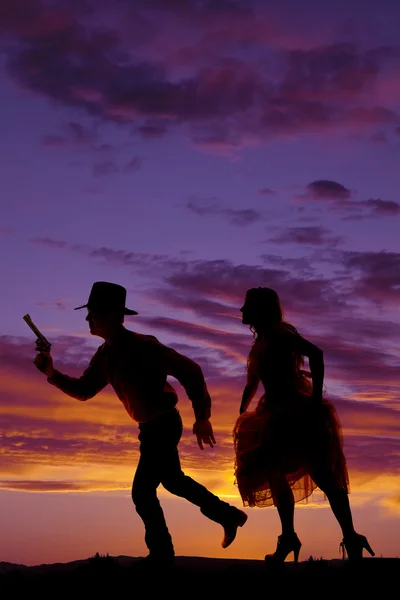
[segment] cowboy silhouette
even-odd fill
[[[182,420],[177,407],[178,395],[166,378],[171,375],[181,383],[193,405],[195,420],[193,430],[201,450],[206,445],[213,447],[215,440],[210,420],[211,410],[211,400],[200,366],[187,357],[164,345],[154,336],[140,334],[124,328],[124,315],[138,315],[136,311],[126,308],[126,289],[118,284],[100,281],[93,284],[87,304],[80,306],[74,310],[86,308],[90,333],[104,339],[104,343],[98,348],[89,365],[79,378],[70,377],[54,369],[51,355],[43,352],[38,341],[34,363],[39,370],[47,376],[47,381],[68,395],[78,400],[85,401],[93,397],[110,383],[130,416],[139,425],[140,456],[132,486],[132,499],[145,527],[145,541],[150,554],[142,560],[149,566],[172,566],[174,559],[174,547],[157,494],[157,489],[160,484],[171,493],[184,498],[198,506],[206,517],[222,525],[224,532],[222,547],[227,548],[234,540],[239,526],[243,526],[247,519],[246,513],[223,501],[182,471],[177,447],[182,434]]]

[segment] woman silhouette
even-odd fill
[[[296,329],[284,320],[279,298],[273,289],[261,287],[248,289],[242,309],[242,323],[249,325],[255,338],[247,360],[247,380],[234,430],[235,464],[235,479],[245,507],[276,505],[282,526],[275,553],[266,555],[265,561],[282,564],[292,551],[297,563],[301,544],[294,529],[294,503],[307,499],[317,487],[324,492],[343,533],[342,545],[350,560],[361,559],[364,547],[373,557],[373,551],[366,538],[355,531],[348,497],[349,488],[346,461],[343,453],[341,427],[334,406],[323,397],[324,362],[322,350],[299,335]],[[253,411],[245,412],[256,393],[260,381],[263,385],[264,393]],[[308,357],[310,372],[303,370],[304,356]]]

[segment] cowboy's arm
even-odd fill
[[[165,347],[163,354],[164,369],[167,375],[170,375],[179,381],[184,388],[189,399],[191,400],[195,415],[196,421],[206,420],[210,418],[211,414],[211,400],[201,367],[194,361],[170,348]]]
[[[104,369],[104,365],[101,356],[101,348],[99,348],[91,360],[89,365],[79,378],[72,377],[55,370],[51,376],[47,378],[48,382],[56,387],[69,396],[81,401],[85,401],[93,397],[105,387],[108,383]]]

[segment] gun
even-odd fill
[[[37,344],[38,348],[41,353],[50,353],[51,348],[51,344],[43,334],[39,330],[33,322],[29,314],[23,316],[24,320],[34,333],[37,337]]]

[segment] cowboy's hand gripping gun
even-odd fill
[[[24,320],[34,333],[37,337],[36,344],[36,350],[41,353],[45,354],[49,354],[51,349],[51,344],[43,334],[39,330],[35,325],[32,320],[28,313],[22,317]]]

